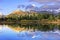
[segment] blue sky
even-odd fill
[[[28,1],[29,0],[0,0],[0,13],[1,11],[4,15],[7,14],[8,14],[13,11],[16,10],[18,5],[24,5],[22,4],[27,5]]]
[[[19,8],[17,8],[20,4],[20,6],[24,5],[25,7],[31,4],[31,5],[35,6],[34,5],[38,7],[41,7],[43,4],[43,8],[44,7],[48,6],[47,7],[50,5],[57,6],[58,4],[60,8],[60,0],[0,0],[0,12],[1,12],[5,15],[6,15],[15,10]],[[21,10],[25,10],[21,7],[20,8]]]

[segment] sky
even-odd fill
[[[35,7],[42,8],[55,8],[53,9],[58,8],[60,8],[60,0],[0,0],[0,13],[4,14],[2,15],[7,15],[14,11],[15,10],[19,8],[21,10],[26,10],[26,9]]]

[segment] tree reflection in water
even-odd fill
[[[15,27],[15,30],[21,30],[21,31],[25,30],[29,31],[27,30],[34,31],[49,31],[60,30],[60,25],[52,24],[36,24],[32,25],[34,24],[30,25],[26,25],[16,24],[9,24],[8,27],[10,27],[14,29]]]

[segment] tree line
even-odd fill
[[[60,19],[60,13],[56,14],[50,13],[32,13],[34,14],[29,15],[31,14],[22,15],[18,15],[14,14],[0,18],[0,21],[14,21],[27,20],[41,20],[45,19],[50,20],[55,20]]]

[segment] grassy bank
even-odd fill
[[[30,24],[60,24],[60,20],[50,20],[44,19],[42,20],[26,20],[14,21],[4,21],[0,22],[0,24],[7,24],[18,23],[23,25]]]

